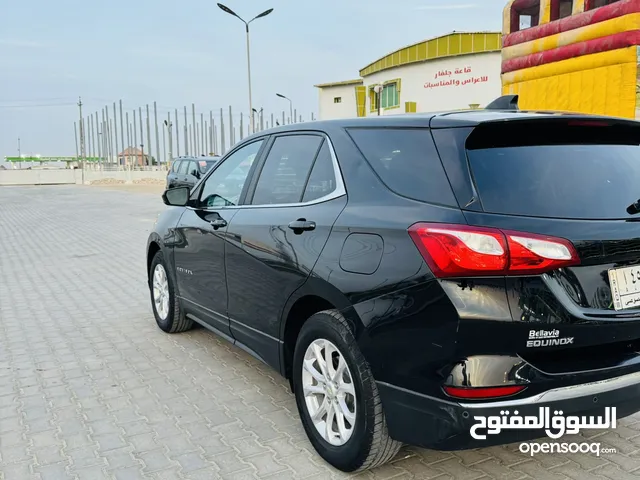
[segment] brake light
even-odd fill
[[[498,229],[460,225],[418,223],[409,228],[409,234],[436,277],[440,278],[453,277],[509,275],[528,275],[539,274],[560,268],[579,264],[579,259],[573,245],[566,239],[520,232],[507,231]]]
[[[471,388],[469,387],[458,387],[444,386],[443,389],[446,394],[452,397],[463,399],[492,399],[510,396],[520,392],[526,388],[526,386],[512,386],[490,387]]]

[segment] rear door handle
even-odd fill
[[[312,221],[307,221],[303,218],[304,219],[300,219],[293,221],[288,224],[288,228],[294,231],[294,233],[299,234],[305,231],[313,231],[316,227],[316,223]]]
[[[224,219],[220,218],[210,221],[211,226],[215,229],[222,228],[223,228],[227,226],[227,222]]]

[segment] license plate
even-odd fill
[[[640,267],[625,267],[627,268],[612,269],[608,271],[610,285],[614,308],[616,310],[622,310],[640,307]]]

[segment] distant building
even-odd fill
[[[132,165],[143,166],[148,165],[148,154],[143,154],[142,150],[136,147],[128,147],[118,154],[118,163],[121,165]]]
[[[314,85],[319,89],[319,119],[326,119],[378,115],[377,95],[374,89],[376,85],[381,85],[380,115],[475,108],[486,104],[501,95],[501,32],[454,32],[449,34],[420,42],[397,50],[371,63],[359,71],[360,79]]]

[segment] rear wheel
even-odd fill
[[[350,472],[376,467],[392,459],[402,445],[389,437],[378,391],[368,365],[359,349],[344,317],[338,311],[330,310],[315,314],[304,324],[298,337],[294,354],[293,382],[297,405],[304,428],[315,449],[330,464],[343,471]]]
[[[153,258],[150,268],[149,282],[152,305],[155,318],[159,328],[168,333],[176,333],[188,330],[193,327],[193,321],[186,317],[175,294],[174,282],[169,270],[166,265],[162,251],[158,251]]]

